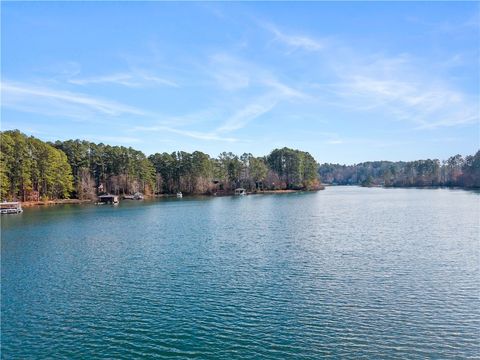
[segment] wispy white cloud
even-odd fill
[[[48,115],[58,115],[75,118],[80,118],[95,115],[111,116],[130,115],[145,115],[145,112],[139,109],[112,101],[103,99],[80,93],[60,90],[23,83],[5,81],[1,83],[2,102],[2,106],[26,112],[42,113]]]
[[[307,99],[311,97],[304,92],[296,88],[294,88],[274,78],[262,78],[262,84],[268,87],[273,90],[279,97],[290,100]]]
[[[323,141],[324,144],[329,145],[335,146],[342,145],[352,145],[360,147],[377,148],[382,148],[395,147],[395,146],[411,144],[413,142],[407,139],[393,140],[387,140],[375,138],[361,137],[334,137]]]
[[[431,74],[423,69],[420,73],[418,63],[413,59],[400,56],[396,58],[380,57],[369,63],[348,64],[337,69],[339,80],[334,87],[337,95],[346,100],[345,106],[360,111],[379,111],[391,115],[393,119],[407,121],[416,124],[416,129],[431,129],[441,127],[458,126],[479,121],[479,106],[474,95],[470,95],[455,88],[443,79]]]
[[[69,78],[68,83],[79,85],[100,84],[115,84],[130,87],[140,87],[156,85],[175,87],[180,87],[177,83],[171,80],[166,79],[141,71],[134,71],[130,72],[126,72],[82,78],[78,77]]]
[[[294,86],[281,81],[271,69],[267,69],[255,63],[249,62],[231,54],[221,53],[216,53],[210,57],[210,65],[205,70],[216,82],[219,87],[229,91],[224,95],[226,98],[225,104],[234,103],[235,107],[234,109],[229,105],[224,106],[221,112],[224,116],[223,122],[217,117],[221,122],[212,133],[216,135],[232,132],[242,129],[256,119],[260,118],[271,111],[281,102],[289,102],[307,99],[308,95],[299,90]],[[238,102],[238,97],[246,99],[244,101]]]
[[[329,131],[313,131],[315,132],[310,131],[309,133],[317,138],[319,142],[330,145],[336,145],[343,144],[346,142],[344,138],[341,137],[338,133]]]
[[[290,34],[271,23],[261,23],[260,25],[274,35],[274,39],[283,43],[293,49],[300,48],[311,53],[304,55],[311,59],[315,58],[328,82],[317,87],[316,94],[310,91],[317,86],[310,85],[310,89],[299,88],[298,92],[308,99],[315,98],[317,102],[327,106],[334,106],[350,112],[358,111],[380,114],[381,117],[413,123],[416,129],[431,129],[442,127],[460,126],[480,121],[478,98],[478,94],[468,94],[452,85],[448,78],[438,71],[430,70],[436,64],[422,62],[422,60],[405,53],[387,56],[380,54],[366,54],[352,44],[341,41]],[[456,64],[462,60],[461,54],[451,58],[449,63]],[[316,54],[319,50],[323,50],[327,45],[329,50]],[[437,63],[440,67],[445,64]]]
[[[298,99],[307,97],[307,95],[293,86],[281,81],[272,68],[267,68],[258,64],[247,61],[233,55],[224,53],[216,53],[210,57],[210,63],[208,68],[201,68],[205,71],[216,81],[217,85],[226,90],[236,91],[248,88],[255,90],[255,89],[263,91],[275,92],[279,95],[293,99],[294,98]]]
[[[134,144],[143,142],[140,139],[132,137],[126,136],[108,136],[90,135],[83,136],[83,138],[89,139],[95,141],[105,142],[108,143],[129,144]]]
[[[203,110],[193,114],[188,114],[184,116],[165,117],[161,117],[161,120],[156,120],[155,124],[148,126],[137,126],[132,129],[133,131],[150,132],[168,132],[199,140],[212,141],[236,142],[241,140],[235,137],[226,136],[226,134],[235,132],[245,127],[251,122],[272,110],[277,104],[280,98],[274,94],[270,94],[254,100],[242,106],[240,110],[235,110],[229,115],[226,109],[214,111]],[[183,128],[186,126],[195,124],[197,125],[202,122],[199,118],[203,118],[203,122],[209,121],[213,124],[208,125],[213,128],[211,131],[194,131]],[[214,124],[219,124],[216,128]],[[226,113],[221,116],[220,113]],[[241,141],[249,141],[245,139]],[[227,119],[222,121],[222,118]]]
[[[457,35],[463,32],[469,32],[473,31],[478,34],[480,27],[480,10],[478,7],[471,15],[463,19],[457,19],[457,21],[451,21],[446,20],[442,21],[431,21],[423,19],[418,17],[412,16],[407,17],[406,20],[411,23],[423,25],[429,29],[429,32],[441,35]]]
[[[243,105],[240,106],[240,110],[236,110],[229,116],[227,118],[215,131],[215,133],[224,133],[233,132],[242,129],[255,120],[265,115],[275,109],[276,106],[281,102],[287,102],[299,98],[304,98],[303,94],[280,83],[276,83],[274,87],[273,84],[264,94],[259,96]]]
[[[254,120],[271,111],[278,103],[280,98],[274,94],[269,94],[244,105],[240,110],[234,110],[230,115],[226,115],[226,120],[221,120],[223,116],[215,115],[212,112],[204,111],[199,112],[202,114],[210,113],[216,118],[212,120],[215,123],[220,123],[217,127],[210,131],[203,132],[187,130],[179,127],[186,124],[188,125],[189,121],[184,121],[182,116],[170,117],[163,118],[161,121],[157,121],[158,125],[148,126],[138,126],[133,129],[135,131],[144,131],[169,132],[188,137],[200,140],[213,141],[219,141],[234,142],[241,139],[226,136],[226,134],[235,132],[245,127]],[[198,119],[198,115],[190,114],[185,117]]]
[[[233,56],[223,53],[215,54],[210,57],[210,62],[209,67],[206,68],[202,66],[204,71],[211,76],[220,87],[228,91],[234,91],[247,88],[251,85],[256,73],[258,73],[258,69],[251,65],[241,61]]]
[[[172,127],[159,125],[160,126],[138,126],[133,128],[132,131],[155,132],[168,132],[200,140],[215,141],[235,142],[239,140],[231,137],[226,137],[218,135],[214,132],[203,132],[193,131],[175,128]]]
[[[81,68],[82,70],[81,64],[75,61],[66,61],[62,62],[57,62],[45,67],[41,68],[41,71],[46,73],[53,74],[53,79],[61,79],[70,78],[76,76],[81,73]]]
[[[133,129],[135,131],[144,131],[169,132],[184,136],[201,140],[212,141],[224,141],[231,142],[240,141],[240,139],[233,137],[227,137],[226,134],[235,132],[245,127],[253,121],[273,110],[282,99],[286,99],[290,95],[289,91],[284,90],[283,92],[272,91],[249,102],[241,106],[240,110],[235,109],[228,114],[228,110],[224,109],[216,112],[208,111],[200,111],[199,114],[189,114],[185,116],[186,120],[182,116],[168,117],[164,117],[153,126],[138,126]],[[187,130],[178,127],[184,125],[188,125],[191,121],[187,119],[197,119],[193,122],[199,123],[198,119],[203,116],[206,121],[204,114],[207,114],[214,119],[208,119],[214,123],[220,123],[217,127],[210,131],[203,132]],[[219,115],[219,113],[225,113],[225,115]],[[241,141],[249,141],[245,139]]]
[[[324,143],[332,145],[337,145],[344,144],[345,142],[344,140],[336,139],[330,139],[332,140],[328,140]]]
[[[271,23],[263,23],[262,26],[274,35],[274,40],[279,42],[295,50],[300,49],[307,51],[319,51],[325,49],[327,45],[327,40],[323,39],[319,39],[311,37],[305,35],[289,34],[281,30],[276,26]]]
[[[315,110],[328,108],[323,117],[322,126],[331,121],[328,117],[338,109],[351,114],[367,113],[384,121],[400,121],[414,125],[410,128],[423,130],[464,125],[479,122],[478,94],[469,94],[452,85],[452,81],[417,58],[404,53],[389,55],[365,53],[353,44],[342,42],[337,38],[316,38],[300,32],[291,33],[271,23],[260,25],[268,31],[268,36],[279,44],[281,61],[268,63],[255,62],[239,55],[241,50],[226,50],[201,59],[201,63],[193,70],[184,64],[171,64],[173,71],[160,67],[164,57],[155,57],[155,62],[147,63],[132,60],[126,71],[83,77],[80,65],[73,62],[61,78],[70,89],[74,85],[113,84],[131,88],[162,86],[178,88],[179,82],[156,75],[160,73],[176,74],[179,78],[190,79],[201,91],[213,93],[202,106],[210,110],[187,109],[191,113],[184,115],[158,114],[155,109],[144,110],[90,95],[25,83],[7,82],[2,84],[2,106],[26,111],[81,119],[96,116],[126,117],[137,116],[145,126],[136,126],[133,131],[168,133],[205,141],[246,141],[235,136],[240,130],[268,118],[270,114],[282,106],[286,109],[282,119],[298,114],[294,106],[313,117],[311,121],[319,124]],[[353,140],[330,134],[321,138],[322,143],[332,145],[344,144]],[[451,57],[446,67],[459,65],[465,60],[460,55]],[[137,142],[137,137],[119,137],[109,141],[131,143]],[[286,48],[291,51],[301,50],[295,58],[281,53]],[[302,61],[285,67],[285,61],[297,61]],[[191,87],[183,93],[190,97],[193,92]],[[322,83],[318,88],[304,81]],[[269,57],[256,57],[268,61]],[[306,102],[308,107],[300,109]]]
[[[249,123],[255,119],[267,113],[273,109],[276,105],[280,99],[270,96],[262,99],[249,104],[240,110],[231,115],[223,124],[216,129],[216,133],[226,133],[235,131],[240,129],[244,127]]]

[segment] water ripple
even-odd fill
[[[2,217],[1,271],[2,359],[80,359],[89,358],[128,359],[139,358],[220,359],[338,358],[369,359],[477,358],[480,351],[479,262],[480,196],[464,191],[434,190],[371,189],[339,187],[317,193],[229,198],[167,200],[138,203],[123,203],[119,207],[69,206],[38,210],[29,208],[20,216]]]

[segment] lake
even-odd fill
[[[393,189],[346,187],[329,187],[321,192],[237,197],[168,199],[140,202],[124,201],[118,206],[72,205],[25,209],[24,214],[2,216],[1,269],[2,359],[182,358],[237,359],[404,358],[477,358],[480,351],[480,251],[479,244],[480,194],[475,192],[440,189]]]

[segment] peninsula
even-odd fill
[[[190,153],[182,151],[170,153],[157,153],[147,156],[143,153],[130,147],[114,146],[77,140],[59,141],[48,143],[24,134],[17,130],[1,132],[1,199],[48,204],[63,199],[94,200],[101,194],[129,195],[141,192],[147,196],[176,194],[180,192],[186,194],[225,195],[232,194],[236,188],[243,188],[250,192],[265,192],[295,190],[317,190],[322,188],[318,172],[318,162],[307,152],[285,148],[273,150],[268,156],[256,157],[249,153],[239,156],[229,152],[222,152],[216,159],[200,151]]]

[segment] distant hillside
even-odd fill
[[[327,184],[350,185],[379,185],[395,187],[415,187],[440,186],[474,188],[480,188],[480,150],[474,155],[463,157],[460,155],[451,156],[448,160],[441,162],[437,159],[431,159],[406,162],[377,161],[360,163],[355,165],[325,164],[320,165],[319,172],[322,182]]]

